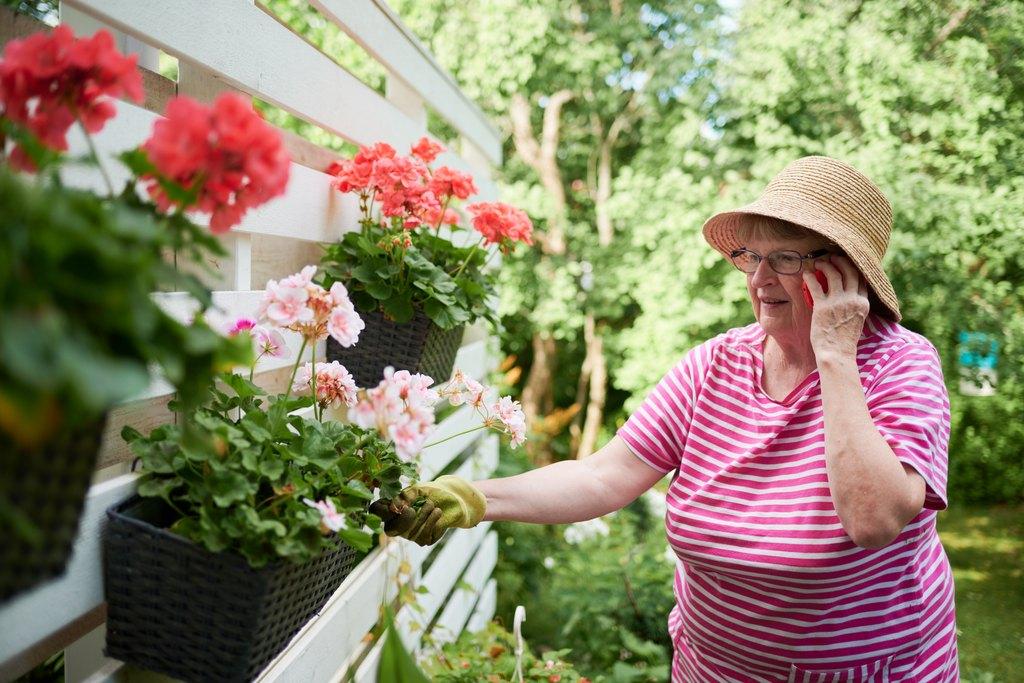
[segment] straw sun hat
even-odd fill
[[[758,200],[741,208],[716,214],[703,225],[703,236],[713,247],[727,257],[735,250],[743,246],[736,237],[736,230],[745,215],[762,215],[788,221],[822,235],[836,243],[850,258],[864,276],[878,301],[885,310],[884,316],[898,323],[901,317],[899,303],[890,281],[882,269],[881,262],[888,245],[892,226],[892,212],[890,204],[880,190],[865,176],[849,165],[829,157],[809,156],[793,161],[771,180]]]

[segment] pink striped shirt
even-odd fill
[[[782,401],[775,401],[762,390],[764,330],[757,324],[731,330],[691,350],[662,380],[618,433],[641,460],[660,471],[676,471],[668,493],[667,536],[680,561],[675,578],[676,605],[668,619],[675,650],[672,682],[775,681],[874,681],[955,682],[958,678],[952,573],[935,528],[936,510],[945,509],[949,404],[937,351],[924,337],[875,316],[868,316],[858,347],[857,361],[870,415],[898,458],[921,474],[927,483],[925,507],[888,547],[872,550],[856,546],[843,530],[832,501],[825,467],[823,414],[818,372],[813,372]]]

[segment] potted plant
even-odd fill
[[[340,192],[357,194],[361,213],[360,230],[347,233],[340,241],[328,247],[321,263],[325,286],[341,281],[348,289],[367,326],[363,344],[348,350],[328,342],[328,358],[339,360],[348,367],[361,387],[374,384],[386,367],[426,374],[442,382],[449,377],[465,326],[481,319],[497,323],[488,301],[493,295],[493,273],[487,270],[488,260],[499,250],[508,254],[517,242],[531,243],[532,224],[524,212],[502,203],[478,203],[467,206],[478,238],[467,246],[459,246],[441,232],[443,228],[458,241],[462,219],[452,206],[478,192],[471,176],[444,166],[434,169],[429,166],[444,149],[425,138],[412,148],[410,156],[401,156],[386,142],[363,148],[351,159],[337,162],[327,171],[336,176],[335,186]]]
[[[216,371],[250,359],[251,350],[242,340],[223,338],[200,318],[186,325],[166,314],[150,296],[155,290],[190,290],[203,308],[210,304],[210,293],[196,277],[180,274],[164,257],[169,251],[189,257],[223,253],[217,239],[185,218],[183,211],[199,207],[198,199],[219,172],[204,169],[201,180],[185,186],[165,176],[149,159],[162,138],[157,134],[125,160],[148,164],[150,190],[176,196],[176,211],[170,215],[136,193],[137,177],[116,195],[90,139],[115,112],[111,97],[143,98],[135,58],[119,55],[109,33],[102,31],[88,39],[77,39],[67,27],[9,42],[0,63],[0,206],[4,206],[0,240],[0,456],[0,601],[64,571],[96,460],[107,411],[146,388],[153,366],[175,387],[180,405],[194,405],[203,396]],[[107,180],[107,195],[63,187],[59,170],[71,163],[97,166]],[[87,159],[67,159],[67,131],[77,123],[92,150]],[[208,211],[236,202],[222,193],[218,207],[208,201],[202,208]],[[265,185],[260,201],[284,189]],[[285,179],[289,163],[283,156]]]
[[[145,437],[129,427],[123,433],[143,466],[137,496],[109,510],[103,571],[108,609],[106,654],[138,666],[188,680],[244,681],[253,679],[332,595],[380,530],[380,520],[366,510],[375,490],[393,496],[415,472],[413,464],[398,457],[393,444],[374,431],[324,418],[330,406],[355,405],[358,391],[349,373],[339,363],[303,362],[301,350],[293,365],[289,392],[269,396],[249,379],[237,374],[223,374],[205,404],[179,416],[179,424],[161,426]],[[237,320],[228,333],[253,339],[256,358],[287,353],[277,327],[300,333],[303,348],[317,346],[327,335],[348,346],[358,339],[361,323],[340,283],[326,290],[311,281],[315,266],[287,278],[268,283],[259,319]]]

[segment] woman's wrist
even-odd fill
[[[820,351],[815,350],[815,361],[820,375],[825,373],[846,371],[852,368],[857,370],[856,359],[856,352],[850,353],[835,349],[828,349]]]

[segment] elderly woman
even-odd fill
[[[679,559],[675,580],[676,605],[667,619],[674,647],[672,681],[957,681],[958,671],[951,569],[936,532],[936,511],[944,509],[950,410],[937,354],[930,341],[900,326],[899,304],[881,264],[891,230],[891,208],[880,190],[851,166],[822,156],[796,160],[772,180],[759,200],[738,210],[715,215],[704,225],[704,237],[744,273],[756,323],[727,331],[692,349],[670,370],[610,443],[586,460],[561,462],[513,477],[470,483],[451,477],[409,488],[391,506],[390,532],[432,544],[451,526],[469,527],[483,519],[563,524],[590,519],[623,507],[671,471],[666,522],[668,540]]]

